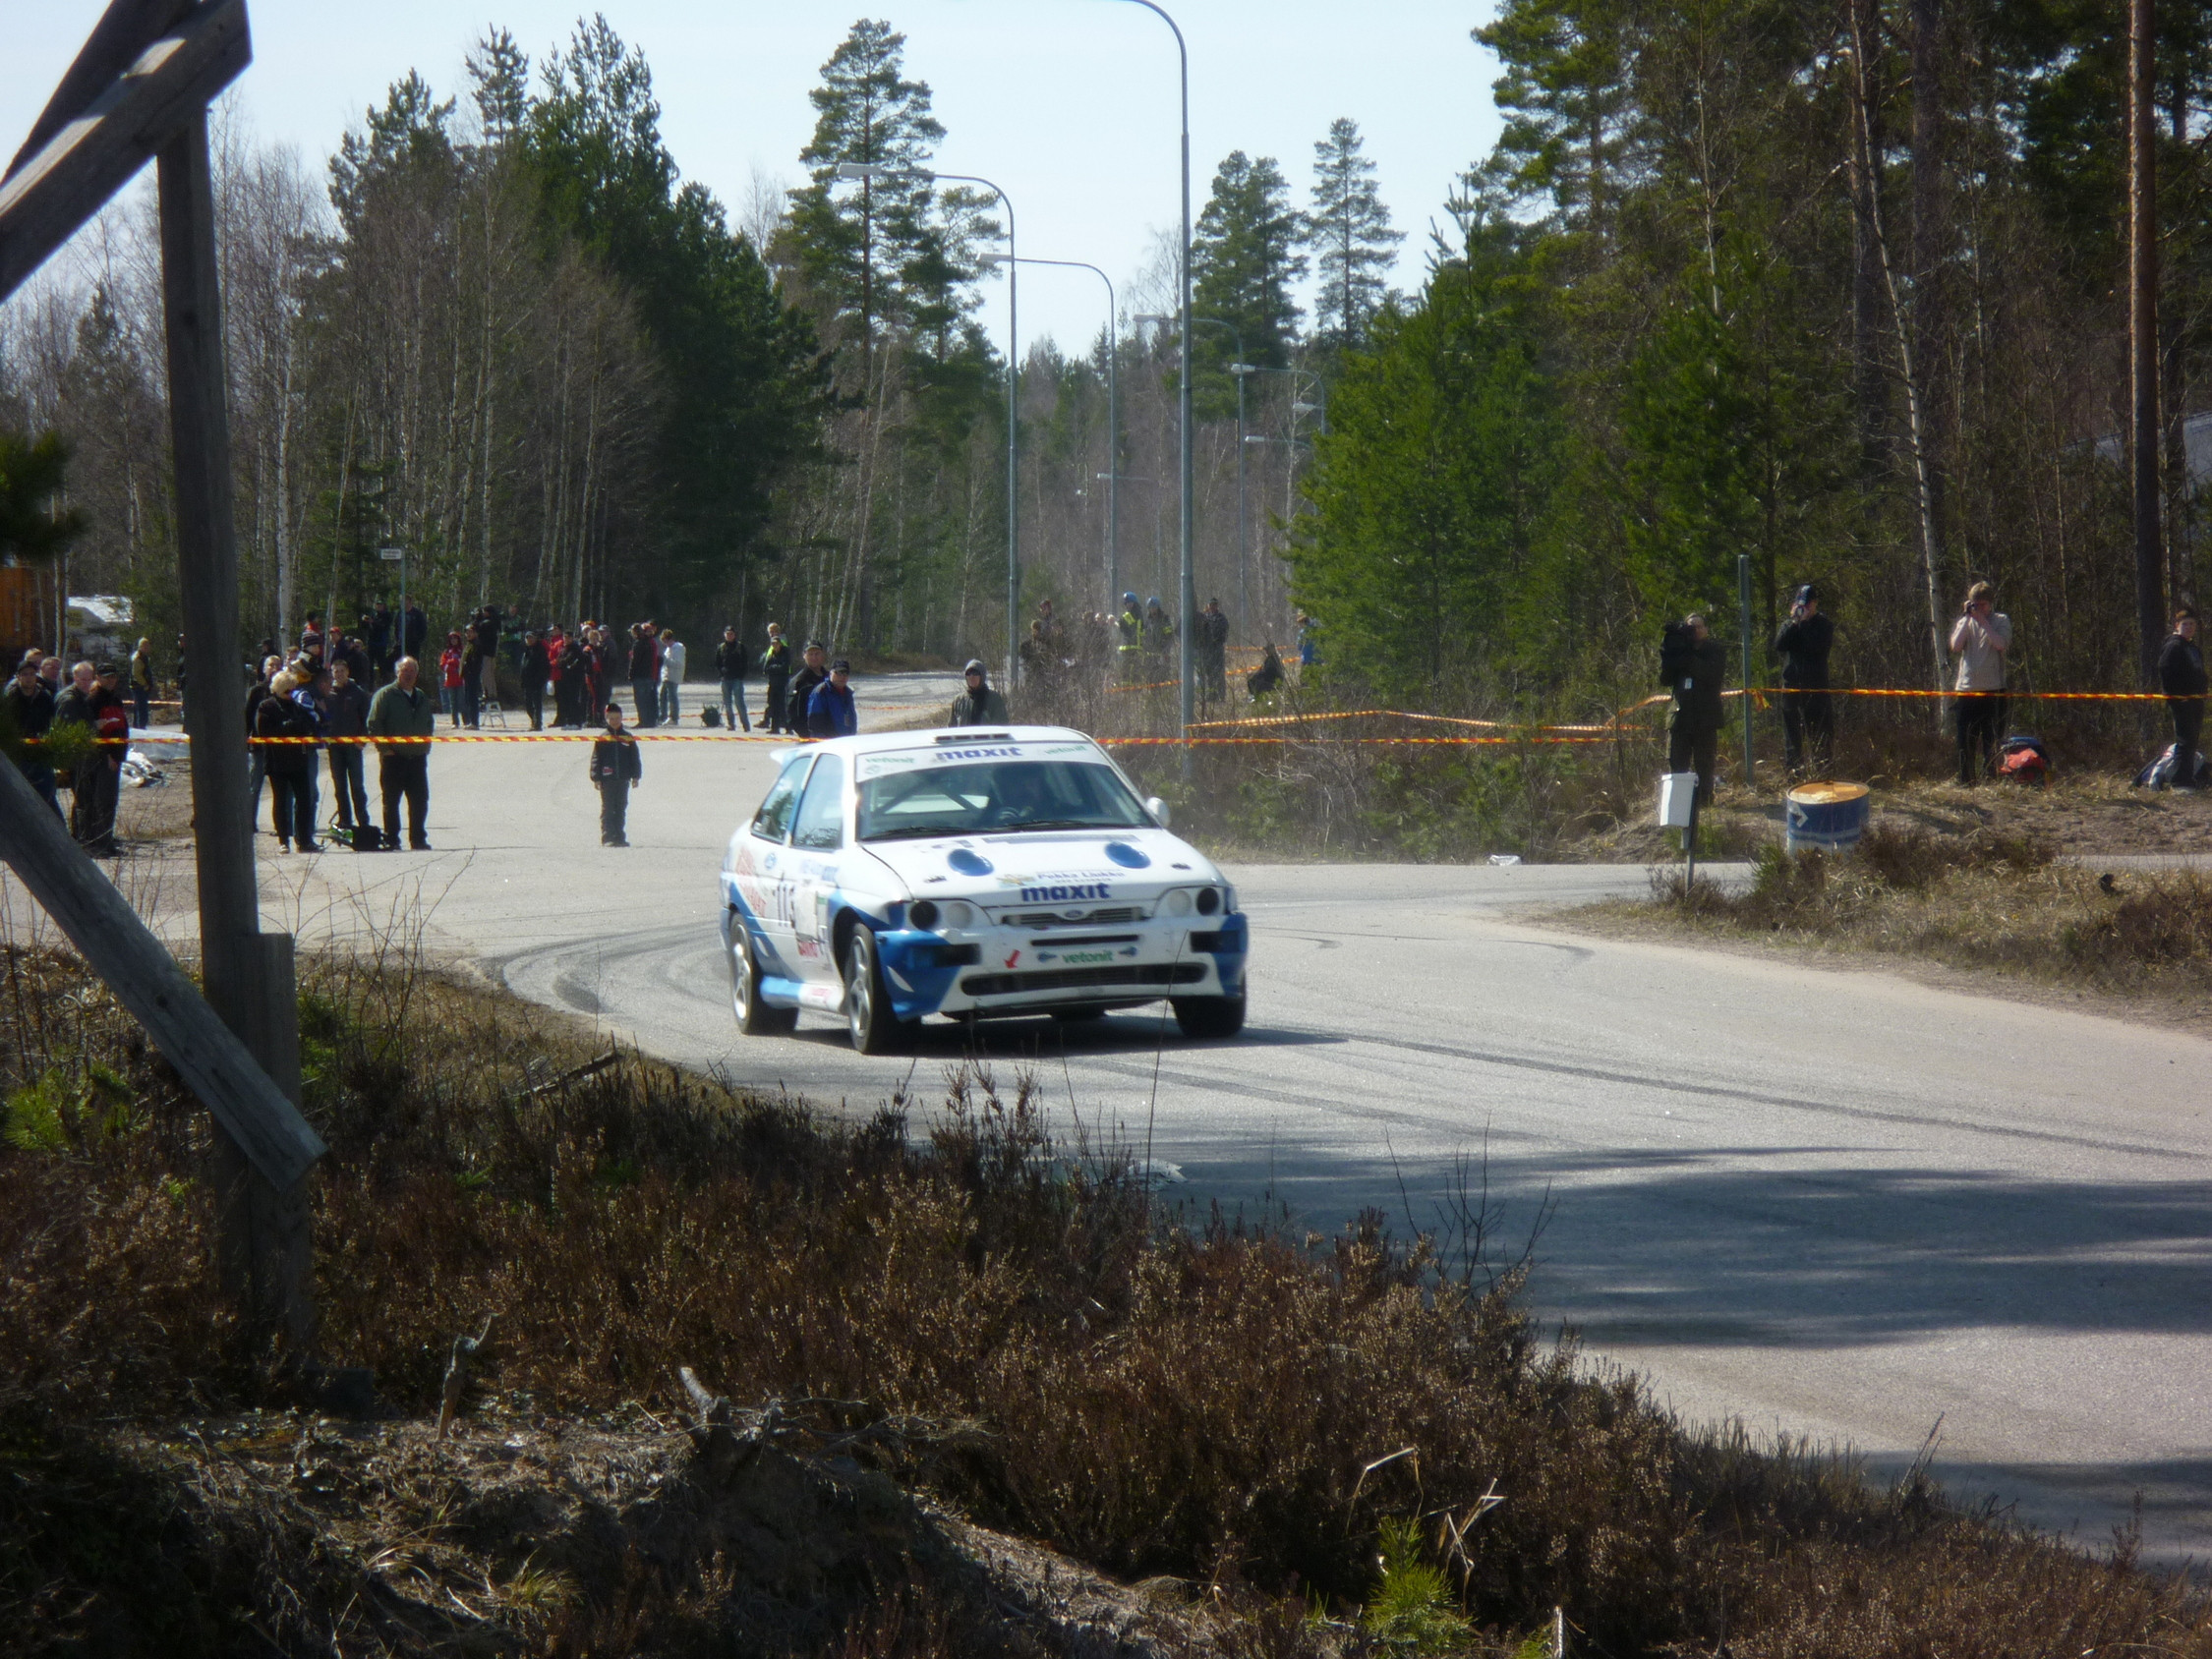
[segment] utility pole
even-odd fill
[[[2155,0],[2130,0],[2128,106],[2129,204],[2129,336],[2131,378],[2130,448],[2140,678],[2146,686],[2152,682],[2165,626],[2166,602],[2159,474],[2160,428],[2159,417],[2155,86],[2156,73]]]

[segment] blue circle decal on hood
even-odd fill
[[[955,849],[948,857],[948,862],[955,871],[972,877],[979,877],[992,874],[994,867],[990,861],[972,850],[964,847]]]
[[[1151,861],[1142,850],[1126,842],[1110,841],[1103,849],[1107,857],[1120,866],[1134,870],[1147,868]]]

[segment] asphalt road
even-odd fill
[[[2212,1186],[2204,1039],[2067,1011],[1943,992],[1885,974],[1797,966],[1530,925],[1530,912],[1648,888],[1641,868],[1258,866],[1231,870],[1253,925],[1251,1026],[1240,1041],[1193,1045],[1154,1013],[1118,1013],[1092,1029],[1027,1021],[987,1028],[980,1054],[956,1026],[930,1026],[913,1058],[864,1059],[819,1015],[786,1039],[738,1038],[714,931],[719,849],[766,785],[770,747],[728,741],[648,745],[626,851],[600,848],[581,745],[441,747],[433,758],[433,854],[268,859],[267,921],[320,938],[415,931],[432,950],[472,956],[527,998],[588,1015],[657,1055],[867,1113],[903,1085],[924,1108],[950,1069],[978,1058],[1006,1085],[1026,1067],[1060,1118],[1151,1152],[1172,1199],[1277,1213],[1325,1230],[1373,1206],[1397,1228],[1454,1229],[1455,1195],[1486,1186],[1494,1230],[1510,1255],[1548,1203],[1530,1295],[1544,1317],[1578,1326],[1592,1353],[1641,1370],[1683,1415],[1851,1444],[1881,1467],[1907,1461],[1941,1417],[1940,1475],[2101,1543],[2141,1490],[2146,1540],[2157,1556],[2212,1555]],[[877,720],[950,693],[942,677],[864,684]]]

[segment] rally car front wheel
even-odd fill
[[[875,935],[871,928],[864,925],[852,929],[844,954],[844,1001],[849,1033],[854,1050],[867,1056],[896,1052],[910,1029],[896,1016],[882,973]]]
[[[732,986],[732,1007],[740,1033],[747,1035],[783,1035],[790,1033],[797,1024],[797,1009],[768,1005],[761,997],[758,965],[742,924],[732,917],[734,938],[729,952]]]

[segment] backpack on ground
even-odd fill
[[[2200,752],[2192,753],[2193,768],[2184,772],[2178,744],[2170,744],[2136,777],[2134,786],[2161,789],[2176,787],[2205,787],[2212,784],[2212,766]]]
[[[379,826],[364,823],[353,827],[351,833],[351,849],[357,852],[377,851],[381,849],[382,835]]]
[[[722,724],[722,713],[719,707],[710,706],[700,709],[700,717],[704,725],[711,728],[718,727]]]
[[[2050,770],[2050,759],[2047,749],[2040,739],[2030,735],[2016,735],[2006,740],[2001,748],[1997,773],[1998,777],[2024,784],[2039,785],[2047,782]]]

